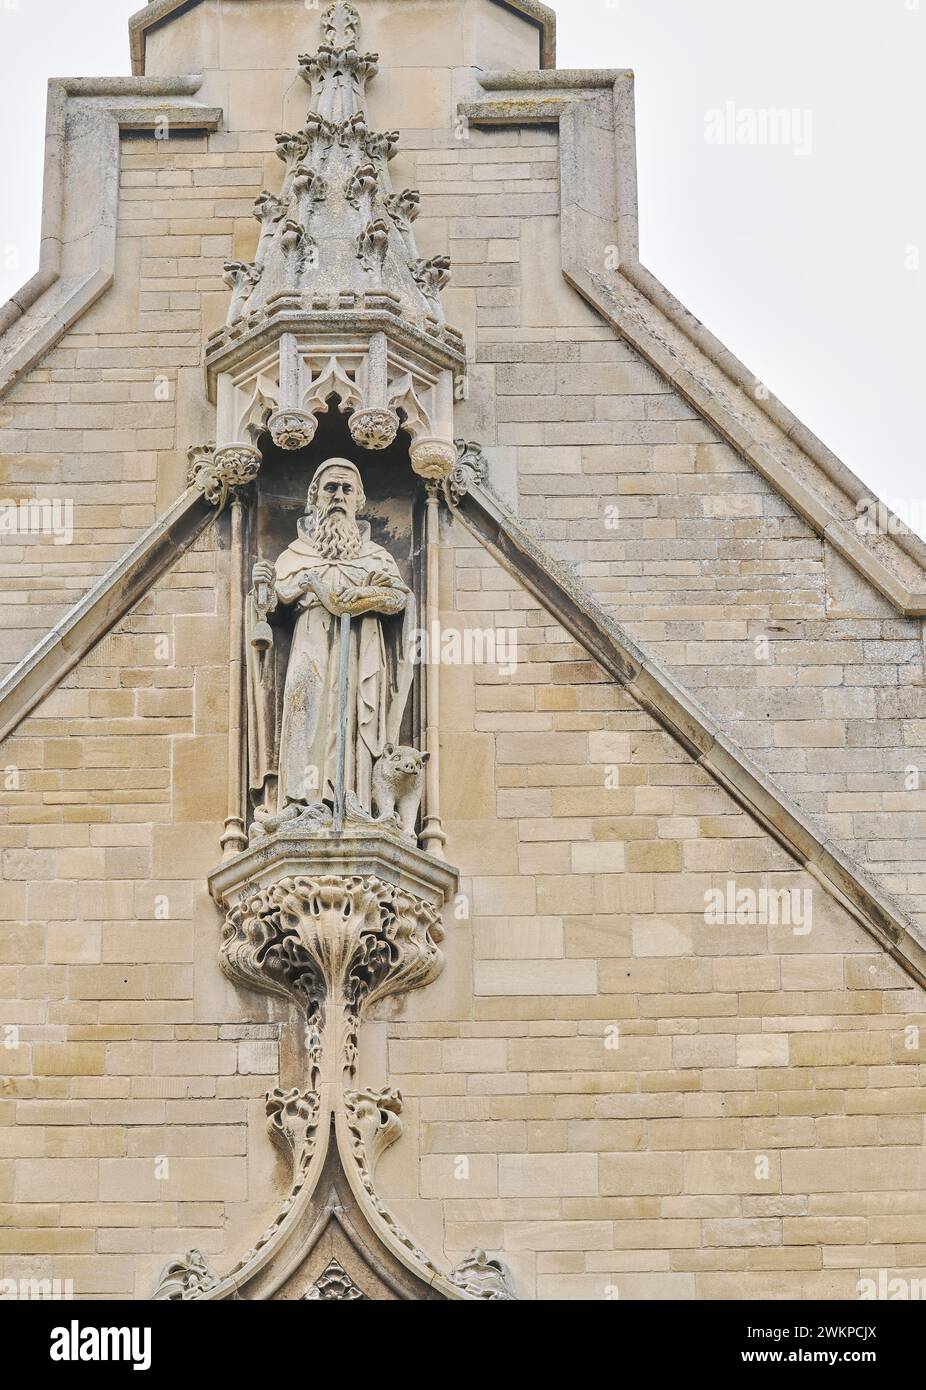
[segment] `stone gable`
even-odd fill
[[[68,504],[66,538],[33,523],[0,537],[6,620],[0,643],[0,1067],[0,1278],[71,1278],[82,1296],[106,1299],[280,1297],[274,1274],[298,1243],[305,1266],[285,1298],[855,1299],[860,1280],[887,1269],[922,1279],[926,830],[922,805],[924,549],[914,538],[855,527],[860,485],[638,263],[631,73],[557,71],[552,13],[532,0],[375,0],[312,11],[296,0],[155,0],[130,24],[134,77],[52,84],[43,270],[0,315],[0,477],[11,504]],[[285,657],[296,640],[252,575],[274,540],[312,522],[304,492],[319,463],[346,455],[359,466],[375,531],[426,623],[463,645],[416,671],[402,729],[431,760],[412,842],[356,801],[345,831],[343,793],[298,810],[257,800],[249,762],[257,650]],[[365,930],[342,999],[303,937],[281,951],[272,894],[296,891],[274,857],[294,863],[319,917],[329,893],[373,882],[382,915]],[[323,265],[310,293],[285,282],[318,217],[349,219],[342,188],[299,221],[317,131],[328,170],[333,146],[363,152],[346,205],[370,198],[369,227],[335,234],[354,277],[383,271],[371,306]],[[329,1185],[376,1258],[308,1235]],[[253,211],[263,189],[289,214],[266,272],[267,226]],[[323,1044],[336,997],[346,1020],[334,1062]],[[465,643],[499,642],[508,655],[474,656]],[[342,122],[318,107],[353,104]]]

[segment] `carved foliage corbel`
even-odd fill
[[[235,490],[251,483],[257,478],[261,466],[262,458],[259,451],[246,445],[232,445],[216,450],[214,443],[202,446],[196,446],[188,451],[188,486],[196,488],[202,492],[207,501],[221,511]]]
[[[482,485],[488,484],[489,466],[480,444],[458,438],[455,442],[457,453],[457,460],[446,482],[446,495],[453,506],[458,505],[474,483]]]
[[[328,874],[287,878],[243,898],[228,914],[223,931],[222,958],[225,971],[240,982],[296,999],[310,1018],[318,1018],[324,1001],[342,999],[348,1014],[357,1019],[366,1005],[389,995],[424,986],[439,974],[444,960],[440,949],[443,933],[439,908],[377,878]]]

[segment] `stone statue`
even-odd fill
[[[388,745],[397,745],[415,670],[409,658],[416,603],[391,554],[371,540],[369,524],[358,520],[366,501],[359,469],[344,459],[331,459],[320,465],[313,480],[298,535],[273,565],[263,560],[255,564],[248,611],[249,764],[257,819],[265,825],[315,807],[321,817],[335,801],[338,741],[339,685],[346,666],[346,699],[343,716],[344,791],[355,810],[371,814],[373,767]],[[266,618],[282,607],[294,611],[294,626],[280,709],[277,686],[283,675],[272,656],[273,634]],[[342,648],[342,616],[350,616],[349,648]]]

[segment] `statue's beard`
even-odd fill
[[[316,548],[325,560],[350,560],[359,556],[362,542],[360,530],[355,520],[343,512],[327,512],[318,519],[313,539]]]

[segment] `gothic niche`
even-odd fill
[[[439,686],[437,667],[420,663],[417,635],[439,621],[439,485],[453,475],[459,493],[473,467],[453,443],[454,378],[465,366],[462,338],[446,324],[440,299],[450,262],[418,257],[413,230],[419,195],[392,189],[388,168],[399,136],[370,130],[364,108],[366,81],[375,75],[377,55],[358,50],[360,16],[351,4],[335,3],[323,12],[320,50],[299,60],[312,102],[303,129],[276,137],[284,172],[279,193],[261,192],[254,210],[260,227],[255,261],[229,263],[229,320],[208,342],[206,366],[216,405],[216,445],[191,450],[189,483],[230,516],[228,811],[221,864],[208,879],[222,916],[222,969],[238,986],[282,996],[294,1007],[290,1054],[301,1070],[266,1096],[270,1136],[292,1165],[290,1194],[258,1240],[223,1277],[195,1250],[165,1269],[157,1299],[351,1301],[373,1298],[492,1300],[513,1298],[504,1267],[478,1250],[451,1272],[442,1272],[402,1229],[375,1190],[376,1160],[402,1133],[402,1097],[391,1087],[361,1090],[358,1076],[364,1017],[380,1001],[426,987],[443,969],[443,908],[458,886],[458,873],[445,860],[439,801]]]
[[[429,752],[425,747],[424,704],[417,636],[426,605],[422,504],[401,443],[362,469],[349,457],[357,453],[337,416],[333,416],[311,448],[298,455],[281,453],[270,443],[249,525],[249,587],[245,615],[249,841],[254,845],[282,827],[341,830],[349,826],[371,826],[415,844]]]

